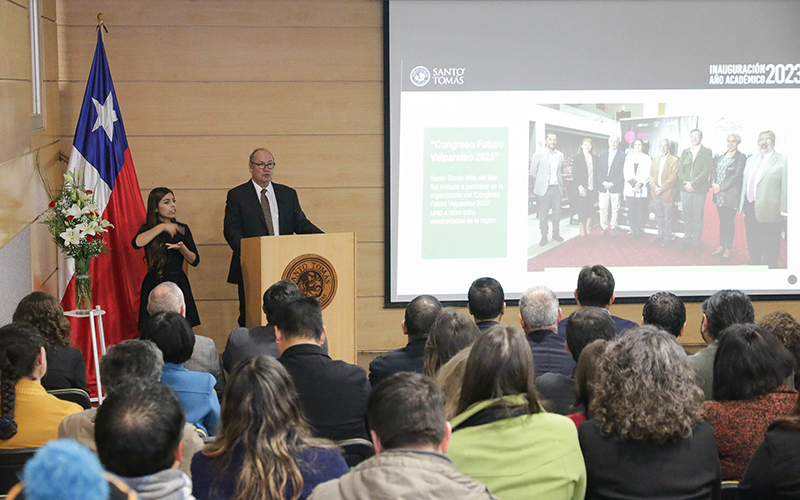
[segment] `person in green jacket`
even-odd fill
[[[583,500],[586,487],[586,472],[575,425],[566,417],[545,412],[537,399],[534,382],[535,374],[532,355],[526,339],[520,330],[512,326],[498,325],[489,329],[478,338],[472,348],[468,359],[456,416],[451,422],[453,431],[447,454],[460,470],[474,479],[486,484],[493,494],[505,500],[527,499],[548,500]]]

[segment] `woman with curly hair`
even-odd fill
[[[608,343],[599,367],[599,377],[591,407],[591,419],[580,425],[578,431],[588,476],[586,499],[624,498],[660,498],[679,499],[718,498],[720,491],[720,470],[713,429],[701,416],[702,390],[695,384],[694,373],[683,350],[673,336],[652,326],[646,326],[628,331],[616,340]]]
[[[63,307],[52,295],[37,291],[26,296],[19,302],[11,320],[15,322],[27,322],[36,327],[44,339],[47,359],[47,372],[43,377],[41,381],[42,386],[47,390],[75,388],[86,390],[86,368],[82,353],[79,349],[72,347],[70,322],[64,315]]]
[[[148,271],[142,283],[140,298],[139,325],[140,331],[149,316],[147,309],[150,292],[160,283],[170,281],[176,283],[183,293],[186,308],[185,317],[193,328],[201,324],[188,278],[183,270],[184,261],[195,268],[199,264],[200,258],[189,226],[176,220],[176,202],[174,194],[170,189],[163,187],[156,187],[148,195],[146,220],[133,239],[132,244],[135,249],[144,248]]]
[[[0,448],[22,448],[43,446],[48,440],[57,439],[57,431],[59,424],[64,417],[83,411],[82,407],[74,403],[63,401],[47,393],[40,382],[47,369],[47,364],[44,340],[35,327],[30,324],[20,322],[7,324],[0,329]]]
[[[439,369],[461,350],[471,345],[480,333],[480,330],[473,319],[466,315],[451,309],[443,309],[437,316],[428,335],[423,354],[423,374],[435,379]]]
[[[192,462],[193,494],[197,500],[295,500],[307,498],[317,484],[339,477],[347,472],[348,468],[339,449],[331,442],[313,437],[303,414],[299,396],[289,374],[277,360],[264,354],[244,360],[235,366],[225,389],[221,429],[216,440],[195,456]]]
[[[755,322],[761,327],[779,338],[783,344],[792,354],[794,358],[794,373],[791,379],[787,379],[787,385],[793,388],[800,388],[800,323],[790,314],[784,311],[774,311],[765,315]]]
[[[493,494],[505,500],[529,499],[546,500],[578,500],[583,498],[586,487],[586,474],[574,423],[564,416],[545,412],[541,406],[535,390],[535,372],[531,350],[525,336],[517,327],[497,325],[479,335],[472,347],[467,362],[457,410],[458,414],[451,422],[453,430],[447,455],[460,470],[474,479],[487,485]]]
[[[705,418],[714,428],[722,471],[722,480],[738,480],[742,478],[748,462],[764,435],[772,419],[788,415],[793,407],[799,393],[785,385],[785,380],[792,370],[794,359],[778,338],[754,324],[731,325],[722,332],[714,363],[714,377],[713,392],[715,401],[704,402]]]

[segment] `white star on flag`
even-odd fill
[[[113,142],[113,123],[119,120],[114,109],[112,94],[110,92],[104,104],[102,105],[94,98],[92,98],[97,114],[98,115],[93,127],[92,132],[102,127],[108,136],[109,140]]]

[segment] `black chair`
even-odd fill
[[[89,394],[84,390],[77,388],[71,388],[69,389],[59,389],[47,391],[50,394],[62,400],[63,400],[75,403],[81,406],[86,410],[92,408]]]
[[[352,467],[365,460],[375,455],[375,450],[373,444],[367,440],[359,438],[355,438],[337,442],[343,451],[344,458],[349,467]]]
[[[33,457],[38,448],[21,448],[17,449],[0,449],[0,494],[5,495],[10,491],[13,486],[20,482],[20,475],[25,464],[29,459]]]
[[[739,485],[738,481],[723,481],[721,487],[721,500],[739,500],[738,484]]]

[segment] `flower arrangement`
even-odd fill
[[[64,184],[59,194],[50,202],[48,210],[41,216],[41,221],[47,225],[55,243],[62,252],[75,260],[76,274],[76,308],[83,311],[91,309],[91,283],[89,275],[90,259],[108,251],[102,235],[114,226],[100,216],[99,209],[93,202],[93,194],[91,190],[85,190],[79,174],[66,173],[64,177]]]

